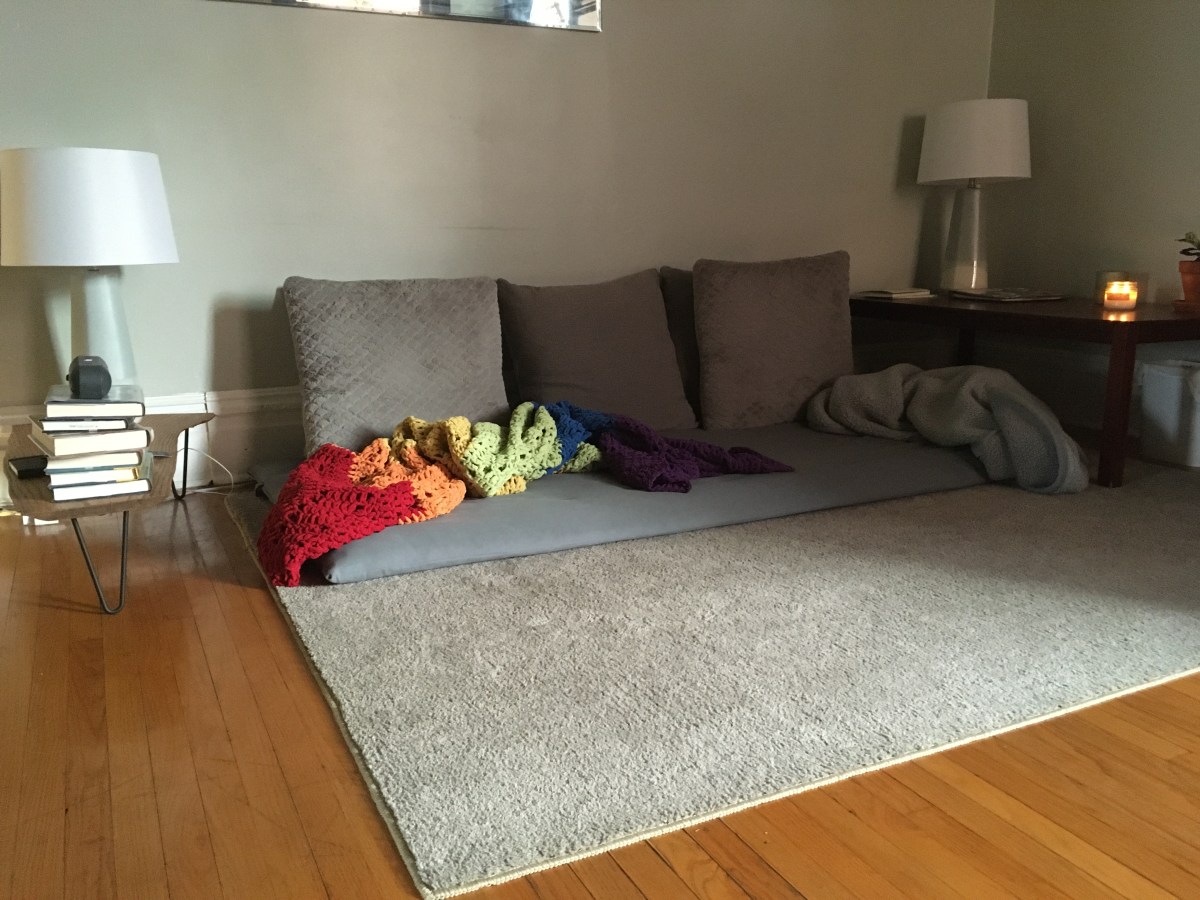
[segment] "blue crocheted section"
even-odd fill
[[[554,420],[558,431],[558,437],[562,447],[562,457],[564,465],[573,458],[580,444],[588,440],[595,433],[606,431],[613,427],[614,419],[610,415],[576,406],[568,401],[559,401],[551,404],[545,404],[545,408]],[[559,467],[549,471],[557,471]]]

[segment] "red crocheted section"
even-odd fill
[[[261,530],[257,544],[260,561],[272,585],[295,586],[299,584],[300,569],[303,563],[358,538],[381,531],[418,511],[410,481],[400,481],[382,488],[352,483],[351,471],[358,457],[353,451],[326,443],[291,473]]]

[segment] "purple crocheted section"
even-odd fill
[[[759,474],[794,471],[792,467],[743,446],[727,449],[699,441],[664,437],[643,423],[625,416],[612,416],[612,427],[594,434],[594,442],[600,450],[606,467],[623,483],[642,490],[660,492],[688,492],[694,479],[725,474]]]

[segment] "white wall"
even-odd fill
[[[289,385],[296,381],[285,318],[273,299],[276,288],[289,273],[334,278],[496,275],[543,284],[614,277],[648,265],[690,265],[696,257],[762,258],[850,249],[855,286],[907,283],[913,278],[924,192],[913,184],[922,114],[942,101],[985,95],[994,0],[606,0],[601,35],[197,0],[0,0],[0,146],[80,145],[146,149],[161,154],[182,260],[178,265],[129,268],[124,289],[143,385],[151,396]],[[61,272],[0,268],[0,406],[35,403],[57,377],[40,305],[46,289],[62,290]]]
[[[1150,302],[1169,303],[1180,296],[1177,237],[1200,226],[1200,119],[1194,112],[1198,65],[1195,25],[1200,6],[1193,0],[997,0],[989,96],[1029,99],[1033,178],[990,187],[989,256],[993,284],[1027,285],[1087,296],[1094,290],[1096,272],[1113,269],[1151,273]],[[1101,426],[1108,349],[1101,345],[991,337],[980,345],[979,362],[1006,368],[1051,405],[1064,421],[1092,428]],[[1200,358],[1200,343],[1148,344],[1139,349],[1140,362]],[[1133,401],[1132,431],[1140,430],[1140,369]]]
[[[998,283],[1026,283],[1088,295],[1098,270],[1150,271],[1154,282],[1153,300],[1167,303],[1181,296],[1177,266],[1180,235],[1200,228],[1200,118],[1196,111],[1196,90],[1200,83],[1200,46],[1196,40],[1200,5],[1194,0],[997,0],[990,95],[1028,98],[1030,105],[1032,180],[993,186],[991,259]]]

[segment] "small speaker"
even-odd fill
[[[102,400],[108,393],[112,385],[112,379],[105,361],[99,356],[77,356],[71,361],[67,378],[73,398],[92,400]]]

